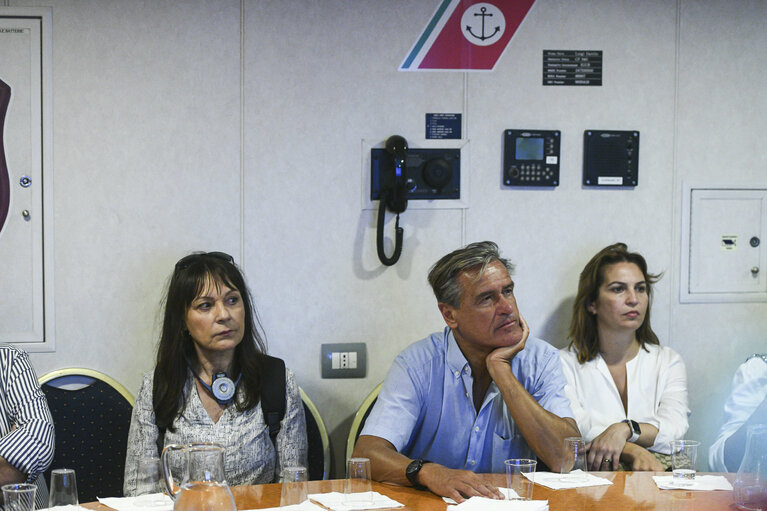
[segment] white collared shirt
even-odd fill
[[[579,363],[575,352],[566,348],[560,351],[563,369],[568,382],[566,392],[583,438],[588,442],[592,440],[612,424],[628,419],[653,425],[659,430],[654,443],[648,450],[666,454],[670,453],[669,441],[682,438],[688,428],[689,409],[686,381],[686,369],[682,358],[671,348],[648,344],[645,348],[640,348],[636,356],[626,364],[627,390],[627,412],[625,411],[616,385],[603,358],[599,355],[594,359],[583,364]]]
[[[732,391],[724,406],[724,422],[719,432],[716,440],[712,445],[709,451],[709,465],[711,470],[719,472],[735,471],[739,467],[732,467],[728,470],[724,462],[724,449],[726,440],[741,427],[767,396],[767,362],[758,356],[751,357],[737,369],[732,382]]]

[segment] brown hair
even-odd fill
[[[644,320],[635,333],[640,346],[644,348],[646,344],[658,345],[659,341],[656,335],[652,330],[650,324],[650,312],[652,300],[652,285],[658,281],[662,275],[648,274],[646,260],[638,253],[628,251],[625,243],[616,243],[600,250],[586,265],[580,275],[577,294],[575,300],[569,334],[571,348],[575,348],[579,362],[584,363],[595,358],[599,351],[599,342],[596,316],[588,311],[588,307],[597,300],[600,288],[604,281],[604,272],[607,266],[622,262],[633,263],[642,271],[647,287],[648,305]]]
[[[499,261],[506,268],[510,275],[513,273],[513,266],[507,259],[500,257],[497,244],[490,241],[472,243],[462,248],[456,250],[444,256],[431,267],[428,276],[428,280],[438,301],[456,307],[460,307],[461,286],[458,279],[461,273],[479,267],[478,277],[480,277],[488,265],[495,261]]]

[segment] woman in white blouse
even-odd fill
[[[661,346],[650,326],[650,309],[652,286],[660,276],[648,274],[646,262],[640,254],[628,252],[626,244],[617,243],[603,249],[592,258],[581,273],[570,329],[570,345],[561,351],[563,369],[568,380],[567,392],[575,417],[588,449],[587,462],[589,470],[615,470],[619,469],[663,471],[670,467],[670,441],[682,438],[688,428],[689,413],[686,382],[686,368],[680,356],[670,348]]]

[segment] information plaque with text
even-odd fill
[[[602,86],[603,51],[555,50],[543,50],[543,86]]]

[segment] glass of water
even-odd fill
[[[74,469],[65,469],[54,469],[51,473],[51,483],[49,493],[49,507],[72,505],[79,505],[75,473]]]
[[[678,486],[689,486],[693,484],[696,473],[696,464],[697,452],[700,442],[693,440],[675,440],[670,443],[671,447],[673,478],[673,483]]]
[[[561,471],[562,476],[561,479],[564,482],[579,483],[588,481],[586,459],[587,452],[585,448],[585,441],[580,437],[568,437],[564,440],[566,457],[562,464]]]

